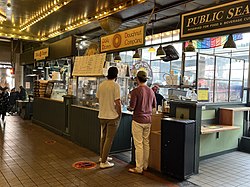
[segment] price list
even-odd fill
[[[106,58],[106,53],[102,53],[104,54],[99,54],[88,56],[77,56],[75,59],[75,61],[73,71],[73,76],[102,76],[103,74],[103,69]]]

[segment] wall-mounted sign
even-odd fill
[[[250,26],[250,0],[239,0],[233,1],[228,3],[222,4],[208,8],[188,13],[182,14],[181,17],[181,30],[180,35],[181,39],[192,39],[200,37],[208,36],[217,35],[225,32],[231,30],[236,30],[240,32]]]
[[[101,37],[101,52],[116,51],[120,49],[133,48],[137,47],[137,48],[145,45],[145,25],[144,25],[137,27],[112,34]]]
[[[44,60],[47,56],[48,58],[49,52],[49,48],[45,48],[40,50],[34,51],[34,59],[38,61],[39,60]]]

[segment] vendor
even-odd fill
[[[158,85],[154,85],[152,88],[153,92],[154,91],[157,103],[157,110],[159,105],[162,106],[162,102],[165,101],[164,97],[159,93],[159,89],[160,89]]]

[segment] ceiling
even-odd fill
[[[54,41],[70,35],[83,36],[83,35],[90,39],[97,39],[102,35],[107,34],[100,25],[100,20],[106,17],[111,17],[119,18],[122,22],[119,28],[121,30],[132,27],[148,22],[147,29],[148,34],[149,34],[153,24],[155,32],[170,30],[179,28],[180,14],[190,11],[202,8],[209,5],[226,1],[224,0],[154,0],[127,0],[44,0],[0,0],[0,12],[6,15],[7,20],[0,24],[0,37],[21,39],[25,40],[50,41]],[[12,7],[9,11],[7,4]],[[154,14],[151,13],[154,6]]]

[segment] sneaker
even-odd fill
[[[139,171],[135,168],[130,168],[128,171],[132,173],[139,174],[143,174],[143,171]]]
[[[111,163],[107,161],[104,163],[100,163],[100,168],[102,169],[109,168],[114,166],[114,163]]]
[[[112,161],[113,160],[112,157],[107,157],[107,161]],[[99,162],[101,162],[101,158],[99,158]]]

